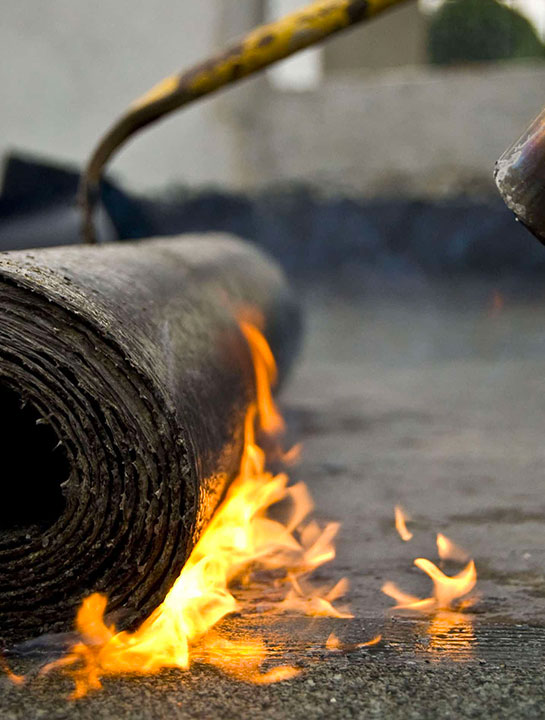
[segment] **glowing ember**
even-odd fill
[[[497,290],[495,290],[492,295],[490,302],[489,311],[491,316],[494,317],[498,316],[504,308],[505,302],[503,295]]]
[[[402,540],[406,542],[411,540],[414,534],[408,530],[405,522],[411,519],[409,517],[399,505],[395,505],[395,525],[396,529],[400,536]]]
[[[313,505],[305,485],[299,484],[289,487],[286,473],[274,475],[265,469],[265,452],[255,443],[256,426],[268,433],[278,433],[284,426],[274,402],[270,388],[276,377],[275,361],[263,335],[252,325],[243,321],[241,327],[250,347],[255,368],[257,403],[248,410],[245,426],[245,443],[239,474],[164,601],[135,632],[119,632],[104,622],[107,599],[97,593],[85,599],[77,614],[76,627],[82,638],[64,658],[45,667],[43,672],[62,667],[75,679],[74,698],[82,697],[90,690],[100,688],[102,677],[130,673],[149,674],[171,666],[186,670],[194,660],[214,665],[241,679],[258,683],[273,682],[295,676],[300,671],[292,666],[277,667],[263,673],[260,668],[267,657],[265,643],[259,639],[230,640],[213,629],[226,615],[247,607],[231,593],[231,585],[235,578],[248,584],[253,569],[275,570],[274,589],[279,598],[268,609],[274,613],[292,611],[318,616],[350,617],[332,605],[348,588],[345,580],[330,588],[312,589],[306,575],[335,556],[333,541],[339,526],[330,523],[322,531],[315,522],[303,524]],[[287,501],[291,515],[284,524],[267,516],[268,508],[281,501]]]

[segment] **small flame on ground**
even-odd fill
[[[407,542],[411,540],[413,536],[413,533],[407,529],[406,522],[410,520],[410,517],[404,511],[401,506],[397,505],[395,507],[395,526],[398,533],[403,541]]]
[[[433,582],[433,596],[421,599],[401,591],[394,583],[390,582],[385,583],[382,588],[383,592],[394,599],[397,603],[394,609],[411,610],[424,613],[431,613],[438,610],[448,610],[453,608],[455,601],[459,600],[469,594],[476,584],[477,576],[475,565],[472,559],[463,570],[454,576],[447,576],[430,560],[423,558],[417,558],[414,562],[415,566],[425,572]]]
[[[433,582],[433,596],[422,599],[406,593],[401,590],[392,582],[385,583],[382,588],[383,592],[397,602],[395,609],[415,611],[423,613],[431,613],[441,610],[459,609],[468,606],[458,603],[455,608],[455,603],[468,595],[475,586],[477,579],[477,574],[474,561],[470,560],[462,571],[453,576],[448,576],[431,561],[424,558],[416,558],[413,564],[427,574]],[[437,541],[438,552],[441,559],[467,560],[467,554],[442,534],[437,534]]]
[[[466,562],[469,560],[469,556],[466,551],[455,544],[451,540],[441,533],[438,533],[436,541],[437,545],[438,554],[441,560],[451,560],[459,562]]]
[[[393,582],[383,584],[382,591],[397,602],[393,609],[429,616],[427,631],[429,638],[428,652],[437,658],[451,657],[454,661],[464,659],[461,650],[471,653],[475,640],[472,618],[462,613],[473,604],[475,598],[467,597],[476,585],[477,575],[474,561],[470,560],[460,572],[453,576],[448,576],[431,561],[424,558],[417,558],[413,564],[429,576],[433,583],[433,596],[426,598],[420,598],[404,592]],[[465,562],[468,558],[467,553],[457,546],[440,532],[436,538],[438,553],[442,560],[453,560]]]
[[[0,653],[0,671],[15,685],[21,685],[25,683],[25,677],[21,675],[16,674],[12,671],[4,657]]]
[[[340,639],[333,633],[331,633],[328,638],[326,642],[326,649],[331,651],[340,650],[342,646]]]
[[[255,370],[257,403],[248,410],[245,425],[245,441],[239,475],[195,547],[189,559],[163,602],[135,632],[120,632],[103,621],[108,599],[97,592],[84,600],[77,614],[76,627],[82,639],[72,647],[67,656],[44,667],[41,674],[63,667],[75,680],[74,699],[100,688],[102,677],[129,673],[150,674],[170,666],[186,670],[196,660],[211,664],[240,679],[260,684],[292,678],[299,673],[298,667],[282,666],[263,673],[262,665],[267,659],[266,645],[260,637],[232,641],[213,629],[227,614],[248,609],[230,590],[234,579],[248,584],[255,568],[275,571],[274,587],[282,599],[271,605],[269,613],[296,612],[314,616],[352,617],[347,611],[333,605],[347,590],[347,581],[342,580],[332,588],[313,588],[307,579],[308,573],[335,557],[334,540],[339,525],[331,523],[321,530],[316,522],[304,522],[314,505],[303,483],[289,487],[286,473],[274,475],[267,470],[265,453],[255,440],[256,427],[273,436],[285,428],[272,396],[271,387],[276,378],[276,367],[273,355],[263,335],[250,323],[241,321],[240,326],[250,348]],[[281,501],[288,501],[292,511],[284,524],[267,516],[268,508]]]
[[[380,634],[366,642],[358,643],[346,643],[342,641],[333,633],[331,633],[326,642],[326,649],[332,652],[352,652],[361,648],[370,647],[378,645],[382,640],[382,635]]]

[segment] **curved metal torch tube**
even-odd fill
[[[114,153],[138,130],[156,121],[165,115],[221,88],[234,83],[263,69],[346,28],[369,19],[390,8],[408,0],[319,0],[306,7],[276,22],[259,27],[228,49],[182,73],[166,78],[130,106],[126,113],[120,117],[102,138],[93,153],[85,169],[78,194],[84,217],[84,237],[87,242],[95,242],[92,218],[92,210],[98,196],[98,189],[102,170]]]
[[[516,216],[541,242],[545,244],[545,109],[521,137],[497,161],[495,169],[495,180],[501,195],[509,208],[514,212]]]

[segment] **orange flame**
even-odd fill
[[[333,633],[331,633],[326,642],[326,649],[332,652],[352,652],[361,648],[370,647],[378,645],[382,640],[382,635],[380,634],[368,641],[360,643],[344,643]]]
[[[326,642],[326,649],[330,651],[334,651],[342,649],[342,644],[339,638],[333,633],[331,633],[328,638]]]
[[[267,433],[279,433],[285,426],[272,397],[271,386],[276,377],[276,367],[273,355],[263,335],[250,323],[240,322],[241,329],[250,347],[255,370],[257,403],[249,408],[245,424],[245,442],[239,473],[222,504],[199,540],[181,573],[162,603],[135,632],[118,632],[103,621],[108,599],[96,593],[84,600],[77,614],[76,627],[82,638],[65,657],[43,668],[44,673],[61,666],[72,676],[75,682],[74,698],[83,697],[88,691],[101,688],[101,677],[128,673],[152,674],[167,666],[188,669],[194,660],[210,663],[239,678],[259,683],[277,682],[298,674],[298,668],[284,665],[262,673],[261,667],[267,656],[266,644],[260,639],[230,641],[213,629],[227,614],[245,609],[244,603],[233,595],[230,584],[256,567],[276,571],[274,583],[282,598],[271,604],[270,612],[294,611],[317,616],[351,617],[332,605],[347,590],[346,580],[330,588],[312,589],[305,576],[335,556],[333,541],[339,527],[332,523],[321,530],[315,522],[303,524],[313,505],[307,489],[302,483],[289,487],[286,473],[274,475],[265,469],[265,452],[256,444],[255,433],[257,422]],[[267,516],[268,509],[283,499],[291,506],[290,516],[284,524]]]
[[[0,671],[4,673],[11,682],[15,685],[22,685],[25,681],[25,677],[21,675],[16,674],[12,671],[4,657],[0,653]]]
[[[460,562],[468,562],[469,557],[467,552],[455,544],[442,533],[437,533],[437,544],[438,554],[441,560],[452,560]]]
[[[381,590],[396,601],[395,609],[423,614],[429,617],[427,632],[429,636],[428,652],[437,660],[447,657],[459,661],[471,654],[475,639],[472,619],[461,612],[466,609],[473,603],[474,599],[466,597],[475,586],[477,577],[474,561],[470,560],[462,571],[453,576],[447,576],[430,560],[418,557],[413,563],[431,578],[433,585],[433,596],[422,599],[404,592],[392,582],[386,582]],[[467,554],[440,532],[437,536],[438,554],[442,560],[453,560],[464,561],[468,560]]]
[[[275,360],[271,350],[263,334],[253,325],[246,321],[240,321],[240,327],[247,341],[251,351],[256,379],[257,405],[259,409],[259,421],[264,432],[274,435],[284,430],[284,422],[275,404],[272,394],[271,387],[275,385],[277,378],[277,372]]]
[[[476,584],[477,576],[474,560],[470,560],[464,569],[454,576],[447,576],[430,560],[418,557],[414,562],[415,566],[425,572],[431,579],[433,583],[433,597],[422,599],[403,592],[392,582],[385,583],[382,588],[383,592],[397,602],[395,609],[399,609],[430,613],[440,610],[448,610],[453,608],[456,601],[466,596]],[[447,538],[442,536],[443,540],[451,546]]]
[[[414,534],[408,530],[405,522],[411,519],[409,517],[399,505],[395,505],[395,526],[398,533],[403,541],[407,542],[411,540]]]

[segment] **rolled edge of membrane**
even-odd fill
[[[23,401],[32,403],[41,417],[52,426],[66,454],[71,473],[61,479],[65,506],[61,514],[49,527],[26,528],[23,535],[16,529],[3,533],[0,545],[0,624],[2,637],[19,637],[69,629],[80,599],[94,589],[108,593],[112,610],[123,607],[124,623],[132,622],[144,608],[152,607],[167,589],[173,566],[182,564],[180,549],[189,544],[192,523],[179,521],[192,506],[192,478],[185,455],[185,442],[176,442],[178,434],[161,403],[117,349],[74,314],[46,301],[41,295],[0,281],[0,376],[3,384],[17,392]],[[6,477],[3,482],[17,482],[17,478]]]
[[[106,592],[118,626],[129,627],[153,610],[165,595],[238,468],[242,443],[243,419],[254,392],[250,354],[230,305],[253,305],[263,316],[285,371],[297,347],[298,313],[280,270],[254,248],[232,239],[199,237],[101,246],[70,247],[0,254],[0,381],[21,394],[54,429],[69,459],[70,475],[62,480],[66,506],[60,518],[46,529],[20,535],[0,534],[0,639],[4,642],[71,628],[77,604],[91,591]]]
[[[527,229],[537,237],[541,242],[545,243],[545,111],[543,111],[530,126],[526,132],[509,148],[502,155],[496,163],[494,171],[494,178],[499,191],[507,206]]]

